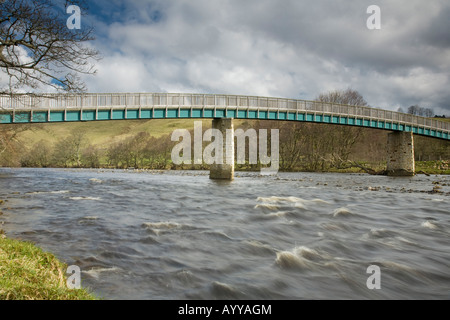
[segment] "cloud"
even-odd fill
[[[9,71],[12,76],[9,76],[6,71],[0,70],[0,92],[9,92],[10,89],[14,89],[15,93],[24,93],[34,91],[33,87],[25,86],[19,82],[16,77],[21,77],[20,73],[14,70]],[[29,55],[27,51],[23,47],[19,46],[14,46],[9,48],[9,52],[12,52],[12,56],[14,57],[13,62],[20,64],[28,64],[34,61]],[[24,73],[41,79],[47,82],[51,82],[57,85],[56,81],[53,80],[33,70],[23,70]],[[49,86],[45,92],[52,93],[57,91],[54,87]],[[5,47],[2,52],[3,57],[9,55],[8,51]]]
[[[155,0],[151,1],[99,0],[92,3],[89,14],[83,21],[94,25],[98,39],[91,44],[102,52],[104,58],[98,65],[98,76],[85,78],[90,92],[189,92],[258,95],[306,99],[313,99],[321,93],[350,87],[360,92],[372,106],[394,110],[401,106],[405,109],[414,104],[432,108],[438,113],[450,112],[450,19],[450,3],[446,0],[427,2],[421,0],[399,1],[380,0],[376,3],[381,9],[381,30],[369,30],[365,24],[370,15],[365,11],[374,1],[364,0],[311,1],[303,0],[195,0]]]

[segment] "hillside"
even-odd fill
[[[174,167],[171,161],[171,152],[176,142],[171,141],[170,136],[174,129],[194,129],[194,122],[200,119],[154,119],[150,120],[127,120],[10,125],[2,126],[4,138],[9,137],[8,151],[0,154],[0,166],[57,167],[128,167],[162,169]],[[251,120],[234,120],[234,128],[280,129],[280,170],[289,171],[324,171],[345,169],[348,160],[363,163],[373,168],[383,168],[385,164],[385,149],[388,131],[364,128],[298,122]],[[435,165],[432,161],[450,159],[450,145],[447,141],[417,136],[414,138],[416,160],[430,162],[426,165],[447,170],[449,166]],[[211,119],[202,119],[203,130],[211,128]],[[257,169],[253,166],[244,166],[240,169]]]
[[[63,139],[69,136],[74,132],[85,132],[85,138],[90,144],[106,146],[134,135],[140,132],[146,132],[156,138],[172,133],[174,129],[192,129],[194,125],[194,119],[189,119],[185,120],[181,119],[171,120],[155,119],[153,120],[133,120],[82,122],[50,123],[43,124],[29,125],[27,129],[19,134],[18,138],[25,148],[30,148],[36,143],[42,140],[46,141],[51,144],[55,144],[58,140]],[[211,120],[203,120],[203,128],[211,127]]]

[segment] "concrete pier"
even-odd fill
[[[217,118],[212,120],[212,128],[217,129],[222,133],[223,139],[223,163],[219,164],[215,163],[210,165],[210,179],[234,180],[234,135],[233,118]]]
[[[387,152],[387,174],[390,176],[415,176],[415,171],[414,148],[413,136],[412,132],[393,132],[388,135]]]

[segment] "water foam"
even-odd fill
[[[243,295],[243,292],[240,291],[235,288],[231,285],[221,282],[217,281],[213,281],[215,282],[212,282],[211,290],[214,295],[222,299],[237,299]]]
[[[272,204],[258,204],[254,207],[255,209],[260,208],[272,210],[277,210],[280,208],[276,205]]]
[[[181,224],[174,222],[167,221],[165,222],[147,222],[142,224],[143,227],[152,232],[156,235],[160,235],[161,234],[172,230],[181,228],[182,226]]]
[[[330,258],[314,249],[309,248],[305,246],[298,246],[293,249],[288,251],[280,251],[276,253],[276,264],[283,268],[292,269],[290,268],[310,269],[314,268],[319,261]]]
[[[270,197],[259,197],[258,196],[257,201],[268,202],[280,203],[285,202],[299,202],[304,200],[293,196],[287,197],[282,197],[272,196]]]
[[[292,268],[306,268],[308,267],[307,262],[306,260],[301,258],[301,257],[296,256],[293,252],[289,251],[282,251],[276,253],[276,261],[275,259],[276,264],[283,268],[291,269]]]
[[[168,222],[151,222],[143,223],[142,225],[147,228],[158,229],[170,229],[179,228],[181,225],[179,223],[167,221]]]
[[[312,261],[317,260],[324,258],[318,251],[304,246],[299,246],[301,247],[295,247],[294,250],[295,254],[304,258]]]
[[[98,217],[96,216],[84,216],[86,217],[82,217],[81,219],[86,220],[98,220]]]
[[[285,208],[307,209],[307,207],[311,205],[324,204],[329,204],[329,202],[319,199],[307,200],[292,196],[288,197],[282,197],[273,196],[269,197],[259,197],[256,199],[259,203],[254,207],[255,209],[260,208],[271,210],[273,211],[278,210]],[[280,215],[284,215],[286,213],[280,210]]]
[[[424,222],[420,225],[423,227],[434,230],[438,229],[439,227],[435,222],[428,220]]]
[[[102,273],[109,272],[113,272],[118,271],[121,269],[117,267],[95,267],[91,269],[86,271],[82,271],[82,273],[84,273],[96,279],[98,279],[101,274]]]
[[[389,238],[394,237],[398,234],[395,231],[381,228],[371,228],[367,235],[370,238],[380,239],[383,238]]]
[[[83,217],[78,219],[78,224],[83,225],[93,225],[97,224],[98,219],[100,219],[96,216],[85,216]]]
[[[57,190],[55,191],[42,191],[30,192],[25,193],[27,194],[63,194],[71,192],[68,190]]]
[[[339,208],[333,211],[333,217],[338,217],[342,216],[345,217],[353,215],[353,214],[348,208],[342,207],[343,208]]]
[[[102,199],[99,197],[84,197],[80,196],[78,197],[70,197],[69,199],[77,201],[82,200],[86,200],[97,201]]]
[[[280,217],[284,217],[290,212],[286,211],[276,211],[278,212],[273,212],[268,214],[269,216]]]

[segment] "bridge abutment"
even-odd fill
[[[210,169],[210,179],[234,180],[234,135],[233,118],[217,118],[212,120],[212,128],[220,131],[222,135],[223,139],[223,158],[222,156],[223,162],[221,163],[215,163],[211,164]]]
[[[387,150],[387,174],[390,176],[411,176],[415,175],[414,145],[414,141],[412,132],[393,132],[388,135]]]

